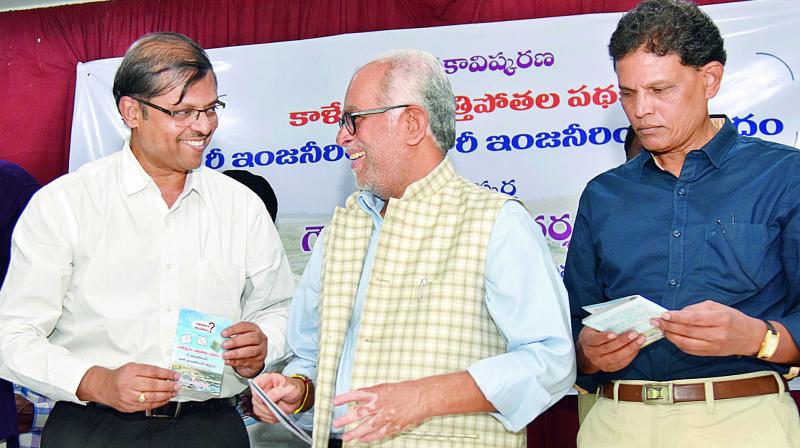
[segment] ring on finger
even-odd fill
[[[143,403],[145,403],[147,400],[146,394],[143,392],[141,392],[138,397],[138,402]]]

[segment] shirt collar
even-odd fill
[[[385,201],[374,194],[370,191],[364,191],[360,192],[357,198],[357,205],[374,219],[382,220],[380,213],[383,208]]]
[[[143,190],[151,183],[155,189],[157,187],[152,179],[145,171],[132,152],[130,145],[130,136],[123,142],[121,161],[121,177],[125,193],[130,196]],[[193,191],[197,192],[200,197],[203,198],[201,173],[204,168],[201,164],[199,168],[189,171],[181,198]]]
[[[723,125],[710,141],[698,150],[707,156],[709,161],[715,168],[719,169],[724,161],[726,155],[735,142],[738,135],[736,129],[726,115],[711,115],[710,119],[724,119]],[[655,160],[650,152],[645,149],[634,160],[640,164],[641,174],[643,177],[645,168],[649,163],[657,167]]]

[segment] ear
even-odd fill
[[[428,123],[428,113],[422,108],[415,105],[411,105],[406,107],[401,121],[404,125],[407,136],[406,137],[406,143],[411,146],[419,145],[427,135]]]
[[[138,127],[139,120],[142,119],[140,114],[141,108],[140,104],[132,98],[124,95],[119,101],[118,108],[123,120],[128,127],[132,129]]]
[[[710,99],[716,96],[720,88],[724,70],[724,66],[718,61],[713,61],[701,67],[701,69],[706,89],[706,99]]]

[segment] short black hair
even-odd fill
[[[113,93],[117,105],[123,96],[139,98],[146,100],[166,93],[183,82],[183,88],[179,99],[176,104],[180,103],[191,85],[205,77],[210,72],[215,77],[212,65],[205,51],[193,40],[181,34],[169,32],[154,32],[139,38],[127,51],[116,73],[113,86]]]
[[[697,68],[716,60],[724,65],[726,61],[726,53],[724,49],[724,42],[718,28],[707,14],[702,11],[696,4],[685,0],[646,0],[635,8],[623,15],[610,39],[609,53],[615,64],[629,54],[641,48],[646,52],[661,56],[674,53],[679,56],[683,65]]]
[[[243,184],[256,193],[265,205],[271,217],[273,222],[275,222],[278,209],[278,202],[276,194],[268,181],[263,177],[246,170],[227,170],[222,173]]]

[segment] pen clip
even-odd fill
[[[418,301],[421,300],[422,295],[424,287],[427,285],[427,277],[423,277],[420,282],[419,286],[417,299]]]

